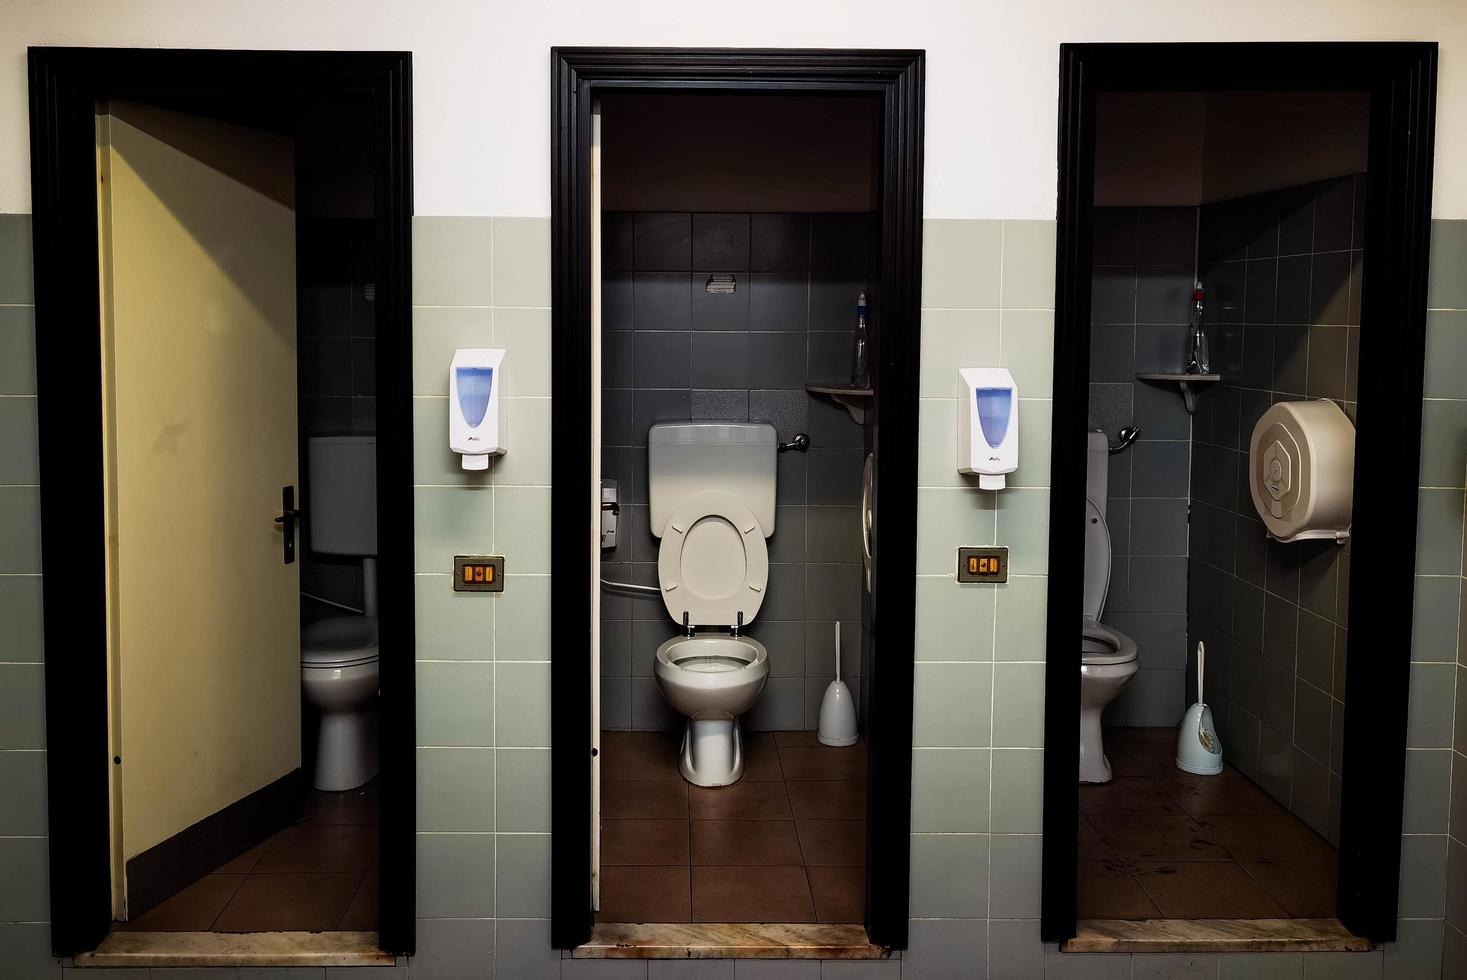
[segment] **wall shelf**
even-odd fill
[[[864,424],[866,403],[873,397],[873,389],[869,386],[859,386],[846,383],[813,383],[804,385],[807,392],[828,397],[846,409],[853,421],[860,426]]]
[[[1178,385],[1184,400],[1185,408],[1189,415],[1195,413],[1195,400],[1199,389],[1222,380],[1219,374],[1145,372],[1134,375],[1139,380],[1157,383],[1169,383]]]

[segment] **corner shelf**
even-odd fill
[[[805,385],[805,391],[827,397],[846,409],[853,421],[858,425],[864,424],[866,402],[873,396],[873,389],[869,386],[858,386],[847,383],[816,383]]]
[[[1217,374],[1171,373],[1145,372],[1134,375],[1139,380],[1151,382],[1178,384],[1183,397],[1186,411],[1189,415],[1195,413],[1195,402],[1199,387],[1204,387],[1209,384],[1219,382],[1222,378]]]

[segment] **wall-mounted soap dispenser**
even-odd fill
[[[462,455],[462,469],[474,471],[488,469],[488,456],[504,454],[507,441],[507,415],[502,397],[505,380],[504,371],[505,351],[501,349],[468,348],[456,350],[450,366],[449,391],[449,449]]]
[[[959,407],[957,425],[958,471],[978,475],[980,488],[994,490],[1006,488],[1006,474],[1016,471],[1018,460],[1018,417],[1019,403],[1016,383],[1008,370],[1001,368],[961,368],[959,372]]]

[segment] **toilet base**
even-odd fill
[[[1080,783],[1108,783],[1113,777],[1112,768],[1103,751],[1101,716],[1101,709],[1082,710],[1080,725],[1080,746],[1079,779]]]
[[[353,789],[363,785],[375,777],[379,770],[377,713],[374,706],[359,712],[340,712],[322,713],[319,720],[316,763],[312,784],[316,790],[338,792]]]
[[[742,742],[737,719],[689,719],[680,751],[679,771],[687,781],[697,786],[714,787],[730,785],[739,781],[743,773]]]

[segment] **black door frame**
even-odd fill
[[[1061,45],[1059,97],[1059,194],[1046,679],[1042,939],[1060,943],[1076,933],[1078,766],[1080,676],[1077,666],[1078,611],[1082,604],[1082,525],[1090,333],[1091,257],[1096,95],[1106,91],[1350,90],[1371,93],[1362,319],[1357,444],[1372,447],[1368,466],[1356,461],[1352,549],[1357,566],[1407,570],[1386,577],[1355,576],[1349,593],[1352,609],[1370,602],[1370,615],[1352,616],[1349,630],[1340,855],[1338,918],[1351,932],[1379,943],[1395,939],[1401,841],[1417,502],[1415,478],[1419,465],[1435,102],[1437,44],[1428,42],[1330,43],[1134,43]],[[1411,493],[1404,496],[1371,473],[1411,473]]]
[[[916,469],[922,220],[924,52],[911,50],[595,48],[552,49],[552,336],[554,345],[552,419],[552,695],[552,945],[573,948],[589,939],[593,922],[590,883],[591,729],[589,554],[586,515],[595,494],[586,462],[591,456],[590,120],[593,98],[604,92],[737,91],[746,93],[869,94],[883,101],[881,299],[873,308],[877,489],[882,514],[872,547],[876,555],[871,619],[874,642],[886,644],[874,661],[870,685],[866,928],[872,943],[899,949],[907,945],[915,579]]]
[[[72,385],[76,373],[101,377],[100,346],[84,339],[100,322],[94,116],[100,99],[121,97],[209,114],[259,112],[259,106],[287,105],[297,93],[352,94],[373,104],[376,181],[377,448],[381,627],[381,851],[381,949],[399,955],[413,952],[415,937],[415,735],[410,272],[412,198],[411,55],[397,52],[311,52],[31,47],[28,53],[44,611],[52,949],[60,957],[95,949],[111,928],[106,600],[103,582],[78,583],[70,573],[79,565],[100,569],[105,555],[100,388]]]

